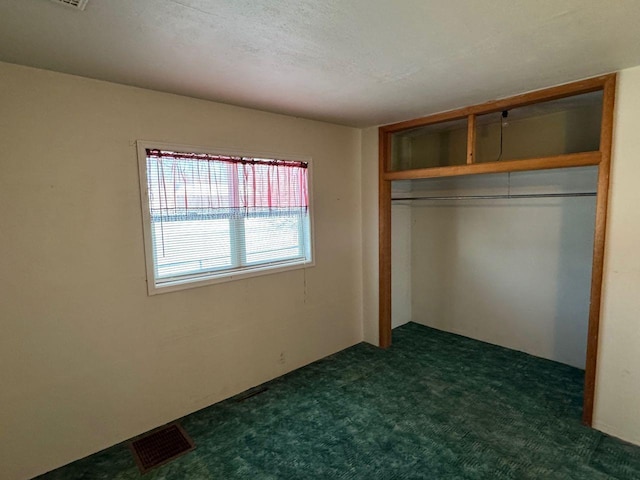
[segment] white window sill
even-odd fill
[[[148,294],[149,296],[205,286],[209,285],[261,276],[311,267],[315,266],[315,261],[298,261],[292,262],[285,262],[274,265],[262,265],[250,268],[245,268],[238,270],[199,275],[180,279],[163,281],[154,285],[153,281],[148,281]]]

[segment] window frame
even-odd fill
[[[147,290],[149,296],[177,291],[260,276],[307,268],[315,266],[314,216],[313,211],[314,202],[313,197],[313,162],[311,157],[306,156],[268,152],[249,151],[242,149],[235,149],[199,146],[143,140],[136,140],[142,218]],[[147,164],[146,149],[155,149],[171,151],[247,157],[296,161],[307,163],[307,170],[309,233],[309,246],[310,260],[301,260],[276,262],[269,264],[248,265],[240,269],[212,272],[205,274],[186,275],[182,278],[171,281],[158,282],[155,272],[152,226],[148,193]]]

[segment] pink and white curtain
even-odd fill
[[[153,219],[170,217],[174,220],[197,218],[221,218],[225,217],[306,213],[308,206],[308,166],[306,162],[190,153],[184,153],[147,149],[147,175],[151,215]]]

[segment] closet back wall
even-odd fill
[[[580,198],[459,201],[446,203],[415,202],[412,211],[412,317],[416,322],[582,368],[585,362],[595,205],[595,197]]]

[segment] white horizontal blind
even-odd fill
[[[309,263],[311,259],[311,239],[308,196],[308,165],[304,162],[146,149],[146,175],[155,285],[159,287],[168,284],[235,275],[243,272]]]

